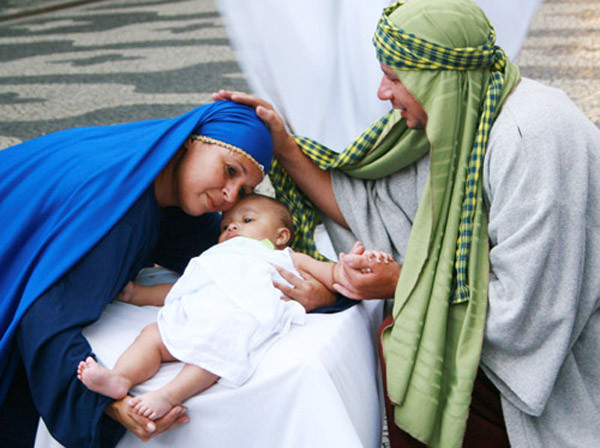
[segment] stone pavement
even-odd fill
[[[0,21],[6,21],[30,16],[37,15],[51,11],[69,8],[82,5],[88,3],[102,1],[104,0],[3,0],[0,4]]]
[[[526,41],[515,61],[521,69],[522,75],[564,90],[595,124],[600,127],[600,0],[546,0],[540,7],[532,21]]]
[[[0,22],[0,148],[66,127],[105,124],[179,115],[200,104],[210,101],[210,93],[220,88],[248,90],[247,85],[238,65],[217,10],[211,0],[124,0],[109,1],[89,1],[84,5],[19,18]],[[0,13],[16,13],[14,7]],[[61,3],[29,1],[34,8],[36,3]]]
[[[220,88],[248,90],[213,0],[5,0],[0,3],[0,149],[37,136],[69,127],[106,124],[178,115],[210,100],[210,93]],[[596,124],[600,127],[600,0],[546,0],[533,18],[529,35],[517,59],[523,75],[563,89]],[[390,446],[384,433],[383,447]]]
[[[50,132],[73,126],[97,125],[177,115],[209,100],[209,94],[219,88],[248,89],[213,0],[5,0],[0,3],[0,148]],[[529,35],[517,60],[524,75],[564,89],[596,124],[600,126],[600,2],[596,0],[546,0],[534,17]]]

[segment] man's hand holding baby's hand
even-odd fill
[[[386,252],[378,250],[365,250],[362,255],[364,257],[369,261],[379,263],[389,264],[394,262],[392,255]],[[364,273],[368,273],[372,272],[372,267],[366,267]]]
[[[357,242],[348,254],[340,253],[339,261],[334,271],[335,280],[334,289],[347,297],[359,300],[388,298],[393,297],[395,289],[401,270],[401,266],[393,260],[392,256],[382,251],[365,250],[361,242]]]

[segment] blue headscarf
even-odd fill
[[[260,165],[264,175],[270,169],[273,153],[271,136],[266,126],[256,115],[254,109],[229,101],[221,101],[216,103],[220,107],[213,107],[194,130],[193,134],[206,137],[217,144],[224,143],[222,146],[240,149]]]
[[[70,129],[46,135],[1,151],[0,156],[0,262],[3,271],[0,277],[0,385],[0,403],[7,388],[6,375],[15,365],[8,360],[14,333],[23,313],[48,287],[57,281],[111,229],[150,185],[187,138],[193,134],[200,134],[240,149],[268,170],[271,164],[272,143],[269,131],[252,108],[229,101],[219,101],[195,109],[180,117],[108,126]]]

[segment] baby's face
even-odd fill
[[[259,240],[268,239],[276,246],[278,230],[281,226],[279,218],[266,201],[254,198],[241,199],[231,210],[223,213],[221,227],[222,231],[219,240],[219,244],[234,237],[241,236]]]

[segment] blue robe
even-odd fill
[[[213,113],[234,107],[230,102],[218,102],[197,108],[180,117],[110,126],[72,129],[58,132],[0,151],[0,264],[3,270],[0,283],[0,445],[7,446],[19,440],[30,446],[38,414],[42,416],[52,435],[65,446],[113,446],[125,432],[120,425],[103,414],[105,406],[113,400],[87,390],[76,378],[76,363],[93,353],[81,330],[98,318],[106,305],[141,268],[151,261],[182,272],[189,259],[217,241],[220,224],[218,213],[192,218],[177,210],[160,211],[154,196],[153,181],[188,136],[210,120]],[[338,311],[348,306],[343,298],[335,307],[320,310],[324,312]],[[244,132],[232,137],[248,141]],[[227,128],[222,126],[210,132],[226,132]],[[257,139],[252,142],[259,147],[265,144]]]
[[[110,126],[72,129],[55,133],[0,151],[0,228],[4,229],[0,243],[0,266],[4,267],[0,281],[0,403],[4,402],[17,370],[24,368],[37,410],[48,424],[53,435],[68,446],[111,446],[123,434],[123,428],[101,414],[110,399],[85,391],[75,377],[75,358],[84,359],[91,351],[80,330],[98,318],[103,308],[135,273],[151,259],[161,231],[160,222],[164,217],[157,206],[151,185],[154,179],[200,122],[213,105],[200,107],[180,117]],[[208,246],[217,240],[220,218],[215,214],[199,218],[190,227],[200,237],[195,243]],[[190,247],[180,242],[163,243],[157,259],[173,260],[172,268],[181,269],[188,259],[173,257],[179,246]],[[92,394],[95,398],[84,405],[84,394]],[[0,441],[7,429],[0,425]],[[0,417],[11,412],[4,406]]]
[[[0,222],[3,234],[0,244],[0,266],[4,267],[0,281],[0,328],[2,335],[0,342],[0,377],[4,379],[7,356],[18,322],[25,311],[48,287],[58,280],[111,229],[148,187],[198,124],[206,110],[204,105],[178,118],[139,122],[112,126],[70,129],[47,135],[4,150],[0,152]]]

